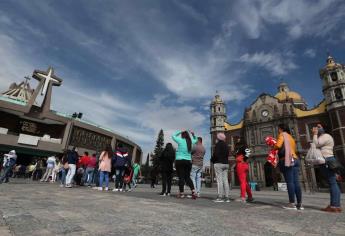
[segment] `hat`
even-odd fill
[[[218,133],[217,135],[217,139],[223,141],[225,141],[226,137],[224,133]]]

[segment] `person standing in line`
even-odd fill
[[[33,180],[37,180],[41,179],[43,172],[43,161],[42,159],[38,159],[37,157],[36,166],[36,167],[32,175],[31,179]]]
[[[45,173],[40,181],[41,182],[48,182],[50,176],[51,176],[56,165],[56,160],[55,156],[51,156],[49,157],[48,157],[47,161],[47,165]]]
[[[140,171],[141,167],[140,164],[136,161],[133,166],[133,176],[132,183],[135,189],[137,186],[137,180],[139,177],[140,175],[141,177],[141,169]]]
[[[197,192],[197,196],[200,197],[201,185],[201,177],[203,165],[203,161],[205,153],[205,149],[202,143],[202,138],[200,137],[198,137],[198,141],[194,146],[192,150],[192,161],[191,178],[195,187]]]
[[[336,159],[333,152],[334,145],[334,141],[331,135],[327,133],[327,129],[325,125],[317,124],[317,127],[313,127],[313,142],[316,146],[316,147],[320,149],[323,156],[325,160],[325,164],[321,164],[321,169],[323,174],[327,179],[329,184],[330,190],[330,203],[327,207],[322,209],[322,211],[330,212],[335,213],[342,213],[341,204],[341,192],[337,183],[337,174],[333,170],[329,169],[327,163]]]
[[[60,187],[65,187],[66,183],[66,176],[68,169],[68,165],[67,152],[68,151],[64,150],[61,161],[62,165],[62,167],[60,169]]]
[[[171,192],[172,177],[173,171],[173,164],[175,160],[175,151],[171,143],[167,143],[165,148],[159,158],[161,168],[162,180],[162,192],[159,194],[162,196],[170,196]]]
[[[184,188],[185,182],[189,186],[192,192],[192,199],[196,199],[197,197],[194,186],[193,182],[190,177],[190,174],[192,166],[191,157],[192,145],[196,143],[197,139],[193,132],[190,132],[192,136],[191,139],[190,135],[188,131],[177,131],[173,134],[172,138],[178,145],[176,152],[176,160],[175,165],[177,173],[179,180],[179,192],[177,198],[185,198],[184,192]]]
[[[87,166],[90,160],[89,152],[85,151],[83,156],[80,158],[79,163],[80,168],[84,169],[83,170],[83,175],[80,182],[81,182],[81,185],[85,185],[85,184],[87,180],[87,176],[88,176],[86,172]]]
[[[68,171],[66,178],[66,188],[72,188],[72,182],[76,172],[76,165],[79,158],[78,151],[76,147],[73,147],[73,149],[68,151],[67,152],[67,161],[69,170]]]
[[[242,148],[238,149],[236,156],[236,170],[240,184],[241,196],[240,200],[242,203],[251,202],[253,201],[252,193],[249,185],[247,181],[247,177],[249,169],[249,166],[247,162],[250,155],[250,149],[249,149],[244,146]],[[246,201],[245,196],[247,192],[248,198]]]
[[[98,190],[102,191],[103,189],[103,182],[105,179],[105,184],[106,186],[104,190],[107,191],[108,191],[109,183],[109,174],[111,171],[111,162],[113,153],[112,149],[110,145],[108,145],[105,150],[101,153],[99,160],[99,164],[100,178],[99,182],[100,184]]]
[[[279,135],[278,134],[277,142],[273,149],[278,149],[279,163],[279,167],[284,176],[285,182],[286,180],[288,190],[289,202],[286,206],[283,206],[284,209],[299,210],[304,210],[304,207],[302,205],[302,193],[299,181],[299,174],[300,162],[297,156],[296,151],[297,151],[296,147],[296,143],[291,135],[288,127],[284,124],[280,124],[278,127],[278,131]],[[297,199],[297,204],[295,204],[295,195]]]
[[[217,181],[217,189],[218,195],[217,199],[213,200],[216,202],[230,202],[229,195],[229,184],[228,180],[229,162],[228,158],[229,154],[229,150],[228,146],[225,141],[226,137],[224,133],[218,133],[217,136],[217,142],[215,146],[214,152],[212,156],[211,161],[213,163]]]
[[[87,184],[88,187],[91,187],[91,185],[93,178],[94,171],[97,165],[97,161],[96,154],[93,154],[90,158],[87,164],[86,165],[86,169],[85,173],[84,184]]]
[[[4,154],[3,169],[4,167],[3,174],[0,178],[0,183],[1,185],[4,181],[5,183],[9,182],[9,178],[12,172],[12,170],[14,166],[16,163],[17,157],[16,152],[17,151],[13,150],[8,153],[9,154]]]
[[[113,161],[115,169],[115,173],[116,177],[115,182],[115,188],[112,190],[115,191],[123,191],[123,178],[127,162],[128,153],[126,148],[120,143],[119,142]]]
[[[128,192],[130,192],[132,191],[131,184],[133,176],[133,170],[131,158],[130,156],[127,156],[126,159],[125,170],[123,178],[123,191],[126,191],[126,187],[128,184],[129,190],[128,188]]]

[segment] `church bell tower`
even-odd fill
[[[324,96],[325,96],[326,106],[330,119],[331,123],[333,137],[335,141],[335,146],[334,148],[335,154],[339,159],[345,166],[345,145],[344,147],[345,139],[345,65],[340,64],[336,63],[333,57],[330,54],[327,59],[325,67],[320,70],[320,77],[323,83],[322,87]]]
[[[211,133],[216,132],[221,132],[225,131],[224,125],[227,119],[226,112],[226,105],[220,97],[219,93],[218,95],[217,93],[210,106],[211,112],[210,120],[211,124],[210,127],[212,128],[210,129]]]

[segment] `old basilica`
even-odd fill
[[[250,160],[250,168],[249,179],[256,182],[262,187],[268,187],[272,186],[277,170],[272,168],[270,164],[266,162],[268,150],[264,140],[268,136],[277,137],[278,132],[277,128],[278,124],[283,123],[288,125],[296,141],[299,155],[303,160],[310,146],[309,144],[312,140],[311,129],[319,122],[327,124],[335,141],[334,153],[343,164],[345,164],[345,65],[336,63],[332,56],[328,56],[326,64],[320,71],[320,76],[323,85],[320,89],[324,95],[324,99],[314,108],[308,109],[306,103],[301,95],[291,90],[286,83],[281,83],[275,96],[267,94],[262,94],[248,107],[244,111],[244,116],[238,124],[230,124],[227,120],[226,105],[218,94],[217,94],[210,105],[211,113],[210,119],[211,125],[211,140],[213,149],[217,132],[224,132],[226,135],[226,141],[230,148],[231,152],[229,157],[232,165],[231,172],[231,181],[233,185],[237,185],[237,183],[234,167],[235,160],[233,153],[236,143],[240,140],[244,141],[252,151],[252,157]],[[319,170],[316,166],[314,168],[304,164],[301,170],[301,174],[300,179],[305,189],[318,189],[324,187],[324,182]]]

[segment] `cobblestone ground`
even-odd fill
[[[211,201],[215,196],[215,189],[205,189],[202,198],[195,200],[158,196],[159,189],[152,190],[147,186],[141,185],[131,193],[109,192],[102,192],[84,187],[78,187],[70,189],[60,188],[57,184],[41,183],[20,180],[0,185],[0,235],[106,235],[173,235],[299,235],[345,235],[345,214],[323,213],[319,209],[327,205],[329,201],[329,195],[320,193],[312,195],[304,194],[304,211],[285,210],[280,207],[287,199],[287,193],[266,191],[254,192],[256,201],[251,204],[243,204],[235,201],[228,203],[215,203]],[[231,190],[231,197],[235,198],[239,196],[238,190]]]

